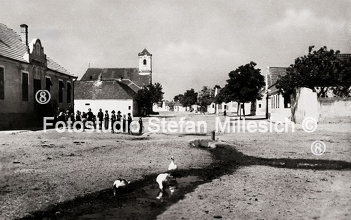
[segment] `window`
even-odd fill
[[[59,80],[59,103],[62,103],[63,101],[63,94],[64,84],[62,80]]]
[[[259,104],[259,108],[261,108],[261,104]]]
[[[51,86],[53,85],[50,78],[48,77],[46,77],[46,81],[44,82],[46,82],[45,87],[46,90],[50,92]]]
[[[85,103],[86,106],[90,106],[90,103]]]
[[[67,82],[67,103],[71,103],[71,83],[69,82]]]
[[[29,78],[28,73],[24,72],[22,72],[22,101],[28,101],[29,99],[29,95],[28,97],[29,92],[28,90],[29,88],[28,83],[29,85],[28,81],[29,83]]]
[[[143,65],[147,65],[147,60],[145,58],[143,61]]]
[[[131,106],[128,106],[128,110],[131,110]]]
[[[89,76],[90,80],[92,80],[92,76]]]
[[[2,67],[0,67],[0,100],[3,100],[4,98],[4,68]]]
[[[290,95],[284,95],[284,108],[290,108],[291,106],[291,100]]]

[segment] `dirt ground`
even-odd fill
[[[184,114],[174,116],[169,115],[165,120],[205,121],[208,125],[205,136],[200,132],[148,133],[142,136],[133,136],[122,134],[100,133],[59,133],[53,130],[44,131],[22,131],[0,132],[0,219],[37,218],[39,213],[58,214],[48,218],[65,218],[65,213],[78,216],[82,219],[99,219],[100,217],[86,216],[90,213],[98,213],[105,209],[112,209],[115,214],[104,219],[156,219],[211,219],[215,218],[230,219],[351,219],[351,123],[320,124],[314,133],[305,133],[299,125],[295,125],[295,132],[290,131],[285,133],[270,132],[264,133],[235,132],[217,133],[215,137],[224,142],[225,149],[214,151],[190,147],[186,142],[191,139],[210,139],[210,133],[215,127],[214,115],[200,115]],[[167,170],[170,156],[174,156],[179,169],[187,174],[200,176],[203,181],[197,182],[180,191],[179,196],[161,202],[153,201],[137,206],[129,201],[132,196],[140,196],[139,188],[156,185],[154,179],[157,174]],[[130,189],[117,201],[112,198],[112,182],[118,178],[126,178],[132,182]],[[326,152],[319,156],[312,154],[310,147],[315,140],[323,141],[326,145]],[[122,209],[129,206],[138,208],[139,215],[122,215]],[[87,200],[96,202],[99,198],[102,202],[98,205],[87,204]],[[144,119],[145,128],[149,127],[148,119]],[[69,211],[70,203],[77,208]],[[117,207],[113,207],[112,203],[118,203]]]

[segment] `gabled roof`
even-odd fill
[[[24,57],[24,56],[27,52],[27,47],[23,42],[22,44],[21,38],[16,32],[9,28],[5,25],[0,23],[0,54],[1,56],[16,60],[23,62],[28,62]]]
[[[286,75],[287,67],[269,67],[269,72],[267,76],[268,84],[268,88],[271,89],[275,89],[275,87],[274,86],[280,77]]]
[[[135,89],[139,90],[142,87],[149,84],[150,82],[150,76],[146,75],[140,75],[139,73],[139,69],[137,68],[88,68],[86,72],[81,79],[81,81],[99,80],[103,81],[108,80],[106,81],[113,80],[119,80],[129,85],[130,83],[133,87],[133,91]],[[136,87],[141,87],[139,88]]]
[[[22,62],[29,63],[28,59],[25,58],[28,57],[28,48],[25,43],[22,42],[20,35],[19,35],[13,30],[9,28],[5,25],[0,23],[0,56],[1,56]],[[47,67],[52,70],[61,73],[68,75],[75,76],[72,74],[49,57],[47,55]]]
[[[76,81],[74,85],[74,95],[76,100],[85,99],[132,99],[136,96],[136,92],[134,91],[126,85],[120,82],[114,80],[106,81],[102,81],[98,80],[96,81]]]
[[[152,54],[148,52],[146,48],[141,52],[137,54],[139,55],[137,56],[142,56],[147,55],[148,56],[152,56]]]

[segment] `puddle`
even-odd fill
[[[155,208],[157,209],[158,206],[162,206],[166,203],[173,197],[177,197],[178,198],[182,196],[187,192],[186,188],[195,184],[203,182],[201,178],[197,176],[185,176],[187,177],[176,178],[177,186],[173,193],[166,187],[165,191],[161,199],[156,198],[159,192],[158,184],[155,182],[149,184],[137,190],[138,191],[138,195],[134,200],[122,205],[110,208],[95,213],[82,215],[83,216],[76,216],[75,219],[87,220],[110,219],[147,219],[153,216],[148,216],[148,214],[152,213]]]

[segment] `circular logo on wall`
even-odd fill
[[[38,90],[35,95],[35,97],[36,101],[40,104],[46,104],[50,101],[51,97],[51,95],[49,91],[47,90]]]

